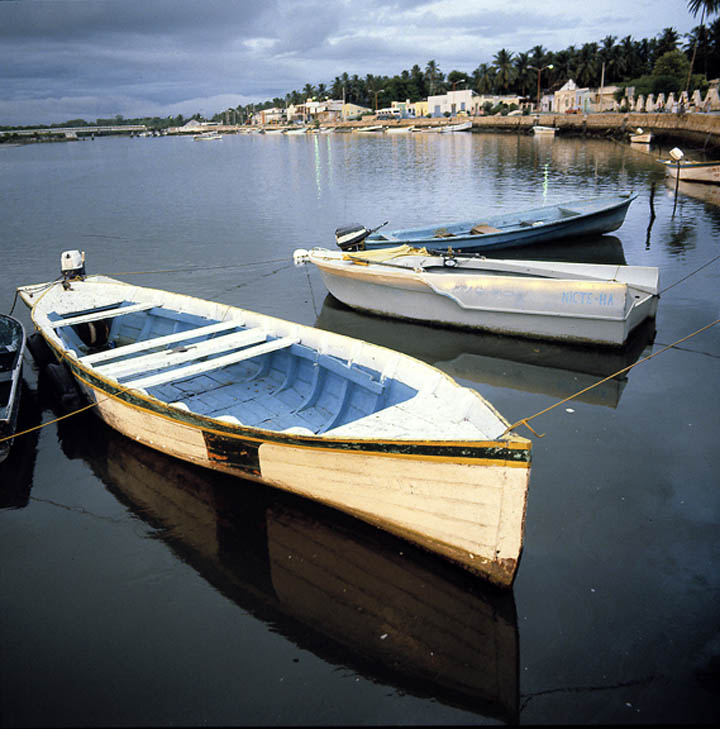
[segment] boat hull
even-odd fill
[[[370,265],[350,265],[346,263],[323,260],[321,255],[311,256],[310,260],[316,264],[330,293],[346,305],[373,314],[440,325],[482,330],[511,335],[571,342],[621,346],[633,330],[648,318],[655,318],[658,297],[644,291],[635,296],[624,283],[611,281],[543,280],[503,276],[476,277],[476,282],[466,275],[422,273],[400,269],[392,270]]]
[[[628,208],[635,196],[617,196],[606,201],[588,201],[581,205],[570,203],[528,212],[528,224],[518,223],[518,215],[494,216],[487,218],[485,232],[473,234],[469,232],[474,226],[472,222],[454,224],[448,228],[461,229],[468,232],[459,232],[447,237],[438,237],[437,232],[427,228],[393,231],[385,234],[375,233],[368,236],[365,241],[365,249],[385,248],[405,244],[416,246],[423,246],[429,250],[452,250],[459,253],[476,253],[490,250],[524,246],[573,237],[582,237],[609,233],[621,227],[624,222]],[[571,216],[560,211],[576,207]],[[542,219],[543,212],[550,217],[546,220]]]
[[[720,184],[720,162],[702,163],[696,163],[682,162],[678,163],[665,160],[661,160],[661,163],[665,165],[667,174],[674,179],[679,177],[680,181],[709,183],[712,184]]]
[[[360,450],[356,442],[313,443],[288,437],[271,437],[258,431],[224,428],[191,415],[180,418],[172,408],[154,405],[141,397],[115,392],[73,367],[72,371],[89,402],[97,403],[95,410],[105,423],[124,435],[168,455],[210,469],[261,482],[331,506],[440,555],[504,588],[512,584],[522,545],[517,523],[524,523],[529,472],[529,450],[495,442],[469,447],[465,444],[376,442]]]
[[[126,384],[89,364],[73,350],[51,330],[59,324],[33,310],[32,318],[58,359],[62,360],[95,412],[113,429],[156,450],[203,467],[271,485],[341,510],[442,556],[502,587],[511,586],[521,552],[530,462],[530,443],[526,439],[498,431],[494,439],[449,439],[441,433],[450,425],[424,423],[412,409],[413,399],[380,410],[358,421],[335,427],[331,436],[250,427],[234,419],[203,415],[154,396],[151,385]],[[255,324],[284,333],[292,329],[307,343],[316,341],[319,349],[349,351],[356,362],[384,362],[408,371],[410,377],[434,377],[433,392],[444,393],[437,406],[451,408],[450,400],[460,396],[469,408],[464,418],[471,418],[470,411],[482,406],[495,423],[500,417],[476,392],[460,388],[446,375],[407,356],[344,337],[215,303],[211,312],[223,311],[225,322],[256,317]],[[173,294],[173,310],[187,310],[209,303]],[[418,417],[419,437],[394,435],[414,417]],[[87,307],[81,284],[73,284],[73,294]],[[47,293],[42,300],[44,307],[58,306]],[[32,305],[31,297],[21,288],[21,298]],[[134,298],[145,289],[129,287]],[[363,377],[363,369],[355,371],[349,364],[343,366]],[[56,302],[66,294],[58,286]]]
[[[0,315],[0,462],[4,461],[9,454],[13,441],[11,437],[16,431],[21,398],[23,357],[25,345],[25,333],[22,324],[12,317],[5,315]]]

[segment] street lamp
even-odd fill
[[[378,94],[384,91],[384,89],[379,89],[375,91],[375,111],[377,114],[378,106]]]
[[[532,66],[528,66],[528,70],[536,70],[538,74],[537,87],[537,102],[538,112],[540,109],[540,84],[541,74],[542,70],[554,68],[553,64],[549,64],[539,68]]]

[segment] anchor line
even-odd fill
[[[501,437],[512,431],[520,425],[524,425],[535,435],[539,438],[545,437],[545,434],[539,434],[529,425],[529,421],[546,413],[561,405],[571,401],[583,394],[649,360],[669,350],[720,323],[720,318],[716,320],[653,353],[581,390],[528,417],[519,420],[506,428]]]

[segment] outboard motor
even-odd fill
[[[85,253],[77,250],[63,251],[61,257],[61,271],[64,282],[77,278],[83,278],[85,275]]]
[[[372,232],[364,226],[356,224],[342,227],[335,230],[335,236],[337,245],[344,251],[364,250],[364,244],[365,238]]]
[[[363,225],[357,224],[345,226],[341,228],[336,229],[335,236],[337,245],[344,251],[349,251],[364,250],[365,246],[364,243],[367,236],[383,227],[389,221],[385,221],[383,224],[373,229],[368,229]]]

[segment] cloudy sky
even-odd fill
[[[470,72],[482,62],[489,63],[500,47],[519,53],[540,44],[550,51],[599,40],[608,35],[638,39],[655,37],[666,27],[673,27],[682,35],[700,22],[688,13],[686,0],[594,0],[585,3],[566,0],[219,0],[0,0],[0,125],[50,124],[80,117],[89,121],[118,114],[128,117],[201,113],[208,117],[231,106],[271,99],[308,84],[329,83],[340,73],[393,75],[434,58],[444,73],[454,70]]]

